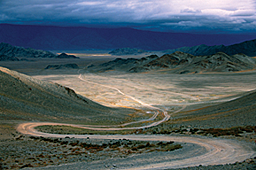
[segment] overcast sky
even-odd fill
[[[205,31],[208,32],[256,32],[256,0],[156,0],[83,0],[0,0],[0,23],[27,24],[55,25],[68,26],[78,26],[76,25],[99,27],[97,26],[126,27],[131,27],[139,29],[144,29],[160,31],[197,32]]]

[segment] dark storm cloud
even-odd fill
[[[176,30],[213,30],[234,31],[255,30],[255,22],[256,18],[255,11],[255,2],[252,0],[245,0],[241,2],[240,0],[216,0],[212,1],[190,0],[159,0],[157,1],[151,0],[90,0],[86,1],[82,0],[60,0],[56,1],[52,0],[28,0],[24,1],[16,0],[2,0],[0,3],[0,23],[40,24],[65,25],[92,25],[107,26],[111,25],[118,26],[130,26],[142,29],[163,30],[161,31]]]
[[[188,8],[181,10],[181,13],[192,13],[196,14],[197,13],[201,13],[201,10],[196,10],[189,8]]]

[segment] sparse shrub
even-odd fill
[[[135,146],[131,148],[131,150],[136,151],[139,149]]]
[[[138,146],[137,149],[142,149],[146,147],[147,146],[142,144]]]
[[[162,145],[163,143],[164,142],[161,142],[157,143],[157,145]]]
[[[251,126],[247,126],[245,127],[241,127],[241,130],[244,131],[249,132],[253,132],[254,128]]]
[[[76,142],[74,142],[69,144],[72,146],[75,146],[79,144]]]
[[[255,127],[253,126],[248,126],[244,127],[236,127],[225,129],[219,129],[221,128],[215,129],[213,128],[201,130],[203,131],[197,134],[211,134],[215,137],[226,135],[231,135],[239,137],[242,136],[239,134],[244,132],[243,131],[250,133],[254,131]]]
[[[171,151],[182,148],[183,147],[179,144],[175,144],[177,145],[168,145],[165,150],[167,151]]]
[[[68,143],[68,141],[63,141],[59,143],[62,145],[67,145]]]
[[[173,144],[174,142],[175,141],[170,141],[165,144]]]

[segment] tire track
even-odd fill
[[[120,126],[125,126],[129,125],[143,122],[148,121],[152,121],[156,119],[156,118],[159,114],[161,112],[163,113],[164,117],[163,119],[157,122],[152,123],[152,124],[140,127],[124,128],[107,128],[107,130],[116,130],[123,129],[121,130],[135,129],[139,129],[146,128],[159,125],[160,124],[164,122],[169,120],[171,116],[167,114],[169,113],[168,112],[160,108],[150,105],[139,100],[132,96],[126,94],[119,89],[115,87],[104,85],[97,83],[86,80],[83,77],[82,79],[82,74],[78,74],[80,75],[77,77],[82,81],[104,87],[115,90],[116,91],[122,95],[135,101],[139,103],[143,106],[152,110],[155,110],[155,112],[153,116],[151,118],[127,123],[119,125]],[[187,106],[183,106],[182,109],[180,109],[178,110],[173,113],[172,114],[176,113],[184,109]],[[103,130],[106,128],[98,128],[94,130]],[[89,128],[88,125],[87,127]],[[79,73],[79,71],[77,72]]]

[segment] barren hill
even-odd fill
[[[156,55],[151,55],[151,56],[140,58],[142,59],[128,58],[129,59],[116,58],[115,60],[111,61],[98,65],[91,65],[87,67],[87,70],[91,72],[97,72],[114,71],[127,71],[131,70],[134,66],[142,66],[149,63],[150,62],[158,58],[158,56]]]
[[[193,55],[181,52],[177,52],[170,54],[166,54],[159,58],[159,57],[153,55],[145,58],[137,59],[132,58],[126,59],[120,59],[118,58],[112,61],[102,64],[98,66],[91,66],[86,69],[89,71],[96,71],[100,72],[118,70],[116,71],[137,72],[142,72],[156,70],[167,70],[173,73],[177,73],[181,74],[188,73],[211,72],[230,72],[246,70],[250,70],[255,68],[255,62],[249,57],[243,54],[238,54],[231,56],[221,52],[219,52],[213,55],[203,56],[193,56]]]
[[[121,109],[123,110],[109,108],[98,104],[86,98],[76,94],[72,89],[56,84],[49,83],[37,80],[30,77],[8,69],[0,67],[0,116],[2,120],[20,120],[55,121],[59,122],[72,121],[80,123],[89,123],[93,120],[95,122],[99,121],[100,122],[109,121],[110,117],[108,116],[111,114],[111,119],[115,120],[125,115],[125,113],[130,111],[127,109]],[[101,117],[101,119],[93,119],[97,117]]]
[[[249,126],[247,125],[255,126],[256,118],[255,114],[256,112],[256,102],[255,104],[256,96],[256,91],[254,90],[243,96],[231,101],[211,106],[193,110],[181,112],[178,117],[170,123],[186,125],[188,124],[197,127],[202,126],[206,128],[213,128],[211,127],[220,128],[227,128],[241,126]]]

